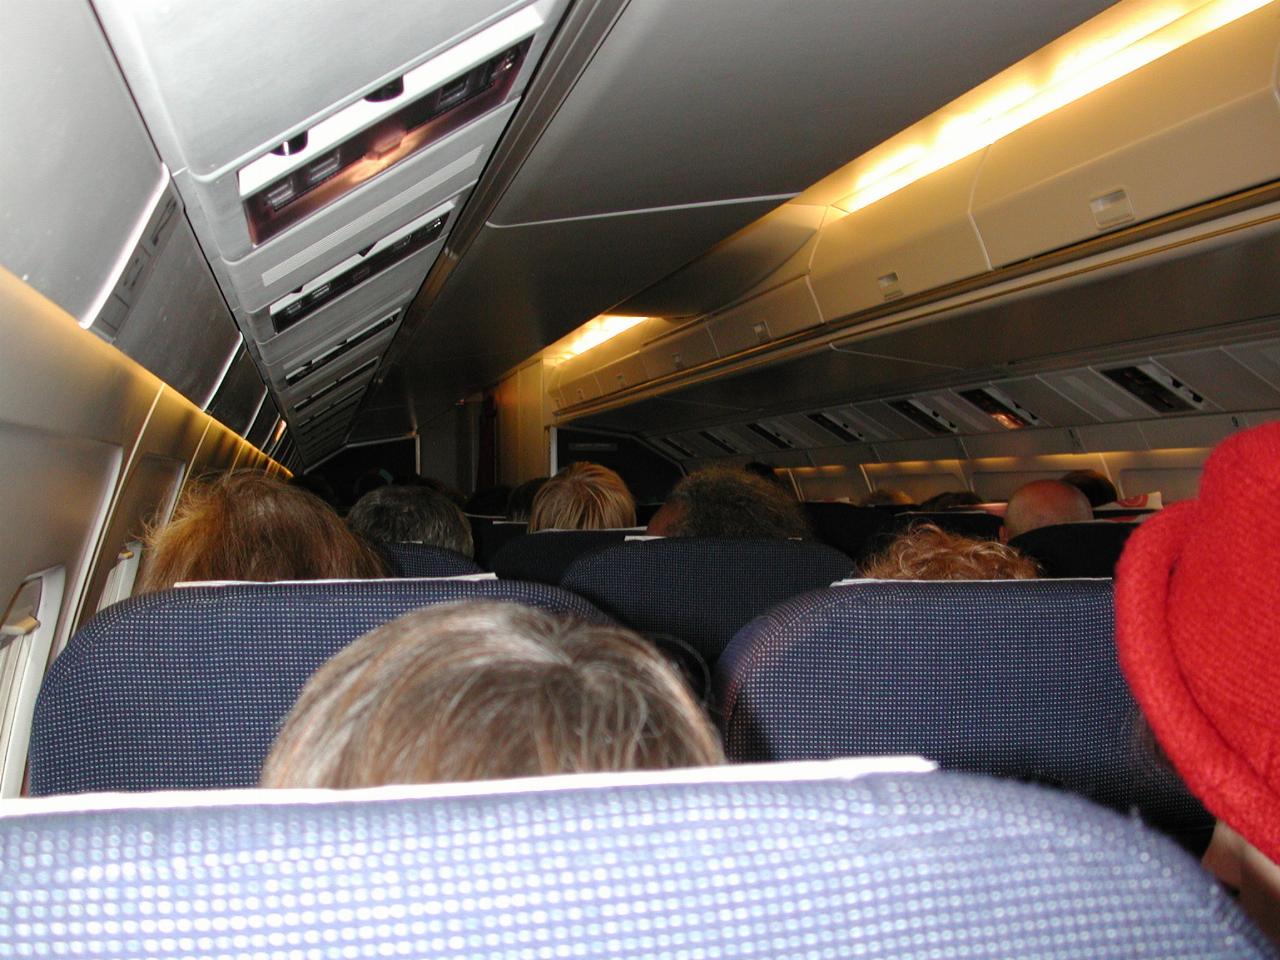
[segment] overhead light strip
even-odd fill
[[[868,162],[880,151],[887,155],[855,180],[854,191],[834,205],[848,214],[874,203],[918,180],[980,150],[1032,122],[1103,87],[1198,38],[1263,7],[1275,0],[1163,0],[1165,2],[1134,1],[1107,12],[1109,30],[1084,33],[1079,44],[1068,45],[1039,81],[1029,77],[1025,62],[984,83],[952,105],[917,125],[917,137],[909,130],[864,156]]]
[[[648,319],[643,316],[601,315],[585,323],[572,334],[549,349],[547,354],[549,358],[562,361],[577,356],[602,344]]]

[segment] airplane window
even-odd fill
[[[21,584],[11,599],[0,625],[0,759],[0,797],[19,796],[24,775],[34,707],[54,638],[65,581],[65,570],[61,567],[55,567],[29,578]]]

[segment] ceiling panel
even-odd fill
[[[798,191],[1110,5],[1106,0],[966,0],[962,3],[910,0],[647,0],[630,4],[561,108],[491,219],[509,224]]]
[[[552,223],[512,228],[484,228],[431,310],[404,340],[397,362],[411,382],[420,418],[496,380],[502,373],[587,320],[674,269],[739,226],[770,210],[770,200],[750,200],[695,209],[678,208],[572,223]]]

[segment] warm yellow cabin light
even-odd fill
[[[287,429],[287,423],[282,419],[278,423],[273,435],[271,442],[272,445],[278,444],[283,437]]]
[[[566,340],[562,349],[558,351],[560,359],[567,359],[581,354],[607,341],[649,318],[641,316],[601,315],[585,323]]]
[[[835,205],[844,212],[854,212],[989,145],[1040,118],[1275,0],[1128,0],[1106,12],[1105,30],[1090,29],[1090,24],[1064,39],[1079,38],[1054,55],[1048,69],[1037,69],[1050,47],[999,75],[917,125],[918,136],[907,132],[867,154],[868,167],[854,182],[854,191]],[[882,149],[886,155],[883,159],[873,156]]]

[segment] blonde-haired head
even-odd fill
[[[612,470],[594,463],[580,462],[568,466],[542,485],[534,499],[528,526],[530,532],[549,529],[584,530],[633,527],[636,523],[635,501],[622,478]]]

